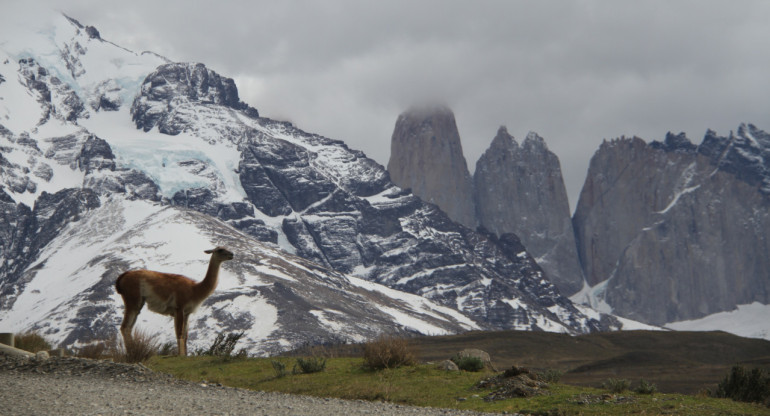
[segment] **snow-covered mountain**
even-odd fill
[[[162,269],[202,279],[209,259],[199,248],[221,244],[238,253],[235,260],[224,265],[217,290],[193,317],[191,324],[191,343],[200,347],[210,345],[216,335],[222,331],[246,330],[244,340],[252,353],[269,353],[311,342],[363,340],[384,332],[408,332],[444,334],[480,328],[474,321],[453,309],[439,306],[421,297],[397,291],[347,275],[336,273],[308,261],[267,246],[209,216],[188,209],[117,197],[103,199],[99,206],[90,208],[79,220],[70,222],[59,231],[56,238],[47,244],[13,287],[20,289],[17,296],[8,296],[1,316],[3,326],[9,328],[36,328],[64,345],[71,345],[112,333],[122,317],[121,301],[114,289],[115,276],[123,270],[162,265]],[[174,340],[172,319],[145,310],[139,317],[139,327],[159,334],[163,341]]]
[[[113,335],[123,309],[112,285],[119,272],[137,266],[202,277],[207,259],[202,250],[225,244],[236,254],[236,260],[225,264],[219,290],[204,304],[191,325],[191,342],[205,343],[222,331],[246,330],[253,352],[271,352],[300,344],[341,338],[359,340],[384,332],[450,333],[470,329],[527,329],[579,333],[619,324],[615,321],[589,318],[558,292],[514,235],[498,237],[480,234],[451,221],[442,211],[394,185],[383,167],[339,141],[304,132],[290,124],[259,117],[258,111],[240,101],[235,83],[201,64],[174,63],[153,53],[134,53],[102,39],[96,29],[59,15],[43,28],[0,43],[0,330],[16,332],[35,327],[67,345]],[[144,310],[139,325],[171,335],[169,320]]]

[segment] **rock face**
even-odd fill
[[[43,248],[68,224],[81,218],[88,211],[100,206],[99,196],[90,189],[65,189],[54,194],[42,193],[32,209],[23,204],[17,204],[4,191],[0,190],[0,235],[3,239],[0,243],[0,278],[0,310],[10,308],[18,295],[25,286],[24,272],[35,260]]]
[[[51,75],[49,71],[39,65],[33,58],[19,60],[20,67],[19,74],[31,93],[35,95],[43,110],[43,117],[41,123],[52,117],[63,119],[67,121],[74,121],[80,117],[87,117],[87,113],[81,100],[69,85],[63,83],[58,77]]]
[[[752,125],[741,125],[736,133],[724,138],[709,130],[700,146],[696,146],[683,135],[668,134],[665,141],[647,144],[639,138],[615,140],[603,143],[592,159],[574,218],[579,253],[587,280],[593,286],[603,282],[603,298],[616,314],[654,324],[699,318],[712,313],[731,310],[737,305],[755,302],[770,304],[770,245],[768,238],[770,231],[770,135]]]
[[[172,135],[178,134],[183,130],[190,111],[194,111],[192,103],[207,105],[220,105],[244,111],[254,117],[258,117],[258,111],[240,101],[237,89],[233,80],[219,75],[200,63],[191,64],[185,63],[170,63],[161,66],[146,78],[141,88],[141,94],[136,97],[132,105],[131,112],[137,127],[147,131],[157,126],[160,132]]]
[[[564,293],[572,294],[582,289],[584,280],[577,253],[568,200],[557,156],[548,150],[544,140],[535,133],[530,133],[521,146],[501,127],[488,150],[478,160],[472,182],[468,180],[466,167],[453,115],[449,109],[441,108],[410,110],[400,115],[393,134],[389,172],[395,183],[405,188],[411,188],[415,194],[428,201],[435,203],[453,219],[467,226],[479,225],[498,236],[508,233],[517,235],[545,272],[547,277]],[[470,219],[467,212],[471,207],[474,211]]]
[[[562,176],[558,157],[547,149],[544,139],[531,132],[520,146],[505,128],[501,126],[489,149],[478,160],[474,177],[475,204],[479,225],[496,234],[515,233],[545,272],[549,279],[565,294],[573,294],[583,287],[582,272],[578,258],[570,214],[568,199]]]
[[[447,107],[411,108],[399,116],[396,123],[391,142],[391,155],[388,165],[388,171],[393,182],[403,188],[410,188],[414,194],[426,201],[436,204],[453,219],[470,228],[476,228],[476,221],[472,198],[472,182],[463,153],[454,115]]]

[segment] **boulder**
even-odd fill
[[[441,370],[448,371],[459,371],[457,364],[450,360],[444,360],[439,363],[436,367]]]
[[[18,357],[25,357],[29,358],[35,356],[33,353],[3,344],[0,344],[0,354]]]
[[[541,381],[537,375],[529,369],[514,366],[502,373],[481,381],[477,385],[478,388],[494,390],[483,399],[489,402],[521,397],[530,397],[544,394],[549,387],[548,383]]]
[[[491,362],[491,358],[489,354],[483,350],[470,348],[472,349],[465,349],[461,351],[456,356],[462,358],[467,357],[471,357],[480,359],[485,366],[486,367],[494,371],[497,371]]]

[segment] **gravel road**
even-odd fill
[[[124,364],[76,358],[22,359],[0,355],[0,415],[233,415],[478,415],[482,413],[442,409],[413,407],[387,403],[318,398],[275,393],[260,392],[178,380],[169,375],[156,373],[139,364]]]

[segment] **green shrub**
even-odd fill
[[[169,342],[165,342],[167,343],[162,344],[159,349],[158,351],[158,355],[165,356],[176,355],[177,353],[177,347],[175,343]]]
[[[611,378],[607,380],[602,384],[603,388],[608,390],[612,393],[621,393],[627,390],[629,390],[630,386],[630,381],[626,379],[615,379]]]
[[[51,344],[42,336],[34,332],[27,332],[16,336],[15,335],[14,342],[16,348],[35,353],[42,351],[48,351],[52,349]]]
[[[765,403],[770,405],[770,377],[766,376],[762,370],[758,368],[747,371],[743,366],[734,366],[728,374],[719,384],[712,396],[723,398],[730,398],[736,401]]]
[[[319,357],[311,357],[309,358],[297,358],[296,363],[293,369],[293,374],[308,374],[320,372],[324,370],[326,366],[326,359]]]
[[[376,340],[369,342],[364,345],[363,351],[364,367],[373,370],[378,370],[396,368],[403,366],[411,366],[416,364],[416,352],[406,339],[389,336],[381,336]]]
[[[478,357],[470,356],[463,356],[458,354],[454,357],[451,360],[457,365],[459,369],[465,371],[474,372],[481,371],[484,367],[484,363],[482,359]]]
[[[643,379],[641,379],[639,385],[634,391],[639,394],[644,394],[651,395],[657,392],[657,386],[653,383],[648,382]]]
[[[274,369],[276,373],[276,378],[281,378],[287,375],[286,366],[285,364],[279,361],[273,360],[271,360],[271,364]]]
[[[544,371],[539,373],[538,374],[539,379],[548,383],[558,383],[563,375],[562,371],[554,369],[548,369]]]

